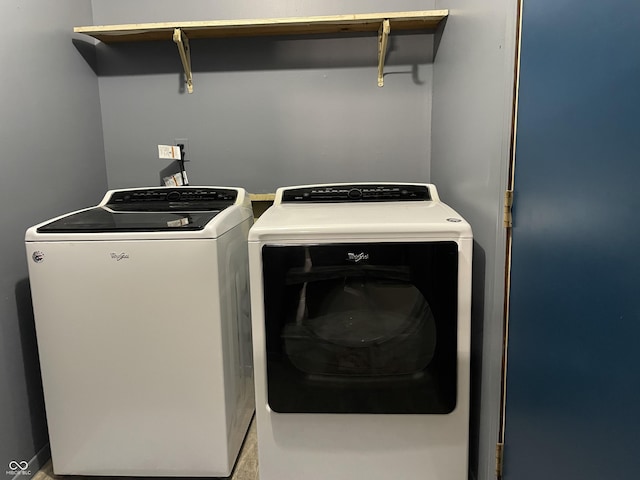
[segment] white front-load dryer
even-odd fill
[[[278,189],[274,205],[261,216],[249,232],[249,246],[260,480],[383,480],[394,479],[467,480],[468,450],[472,233],[469,224],[440,200],[435,186],[429,184],[365,183],[286,187]]]
[[[249,197],[243,189],[226,187],[164,187],[108,191],[100,205],[65,215],[30,228],[25,235],[37,337],[54,473],[61,475],[187,476],[217,477],[230,475],[254,410],[247,252],[247,235],[253,220]]]

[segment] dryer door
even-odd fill
[[[402,243],[331,244],[301,246],[263,246],[263,261],[268,398],[270,409],[284,413],[450,413],[456,406],[457,356],[457,270],[458,246],[454,241]]]

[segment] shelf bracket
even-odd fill
[[[389,19],[384,19],[378,31],[378,86],[381,87],[384,85],[383,74],[384,76],[384,65],[386,54],[388,42],[388,38],[390,31],[390,23]]]
[[[193,88],[191,64],[191,59],[189,41],[185,33],[179,28],[174,28],[173,39],[177,46],[183,66],[188,93],[193,93]]]

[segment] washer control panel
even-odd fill
[[[115,211],[149,210],[158,211],[181,210],[214,210],[234,204],[237,198],[237,191],[230,189],[199,187],[189,187],[173,188],[161,187],[159,188],[126,190],[114,192],[109,199],[105,206]]]
[[[304,187],[283,190],[282,203],[347,202],[424,201],[432,200],[428,187],[423,185],[391,184],[342,184],[338,185],[328,185]]]

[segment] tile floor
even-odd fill
[[[223,477],[229,480],[258,480],[257,433],[256,435],[255,417],[250,426],[235,467],[231,477]],[[141,477],[120,477],[68,476],[55,475],[52,470],[52,465],[50,460],[41,470],[36,473],[32,480],[94,480],[98,479],[103,480],[111,479],[116,480],[126,480],[127,478],[138,479]],[[207,480],[214,480],[211,476]]]

